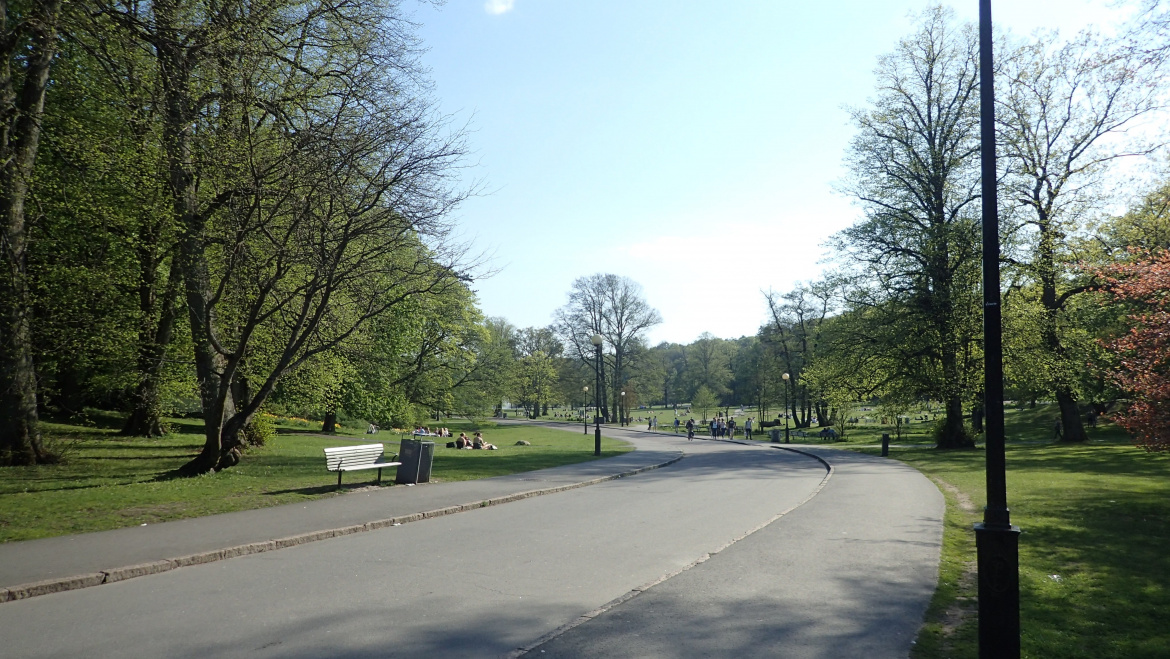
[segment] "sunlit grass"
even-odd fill
[[[169,474],[196,454],[202,446],[201,426],[189,420],[171,419],[172,433],[158,439],[116,436],[119,420],[111,415],[94,414],[88,426],[48,423],[42,427],[49,441],[66,455],[62,464],[2,469],[0,481],[0,542],[101,530],[275,505],[335,495],[336,474],[326,471],[322,448],[362,442],[384,442],[388,456],[397,452],[398,434],[386,431],[371,436],[359,431],[354,437],[325,437],[306,434],[280,434],[266,446],[250,449],[241,464],[217,474],[188,478],[172,478]],[[486,440],[501,447],[496,451],[463,451],[445,448],[446,439],[432,438],[436,443],[432,481],[471,480],[593,460],[593,437],[558,430],[521,426],[484,427]],[[347,473],[343,489],[370,485],[376,476],[374,471]],[[603,437],[603,458],[630,450],[630,445]],[[463,422],[443,422],[456,433],[471,426]],[[383,474],[383,486],[390,486],[394,478],[393,468]],[[519,439],[530,442],[531,446],[514,446]]]
[[[1170,606],[1170,474],[1170,455],[1150,455],[1125,443],[1077,445],[1013,445],[1006,450],[1008,497],[1013,522],[1021,527],[1020,554],[1022,645],[1025,658],[1091,658],[1170,657],[1170,627],[1164,621]],[[979,520],[985,500],[985,451],[938,451],[918,448],[893,450],[891,456],[915,466],[932,478],[957,490],[949,494],[939,587],[913,657],[977,657],[975,614],[977,583],[971,574],[975,557],[972,524]],[[970,502],[968,510],[961,505],[962,496]],[[969,615],[959,615],[966,605]]]

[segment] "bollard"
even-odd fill
[[[882,451],[881,453],[882,457],[888,457],[889,451],[889,445],[890,437],[888,433],[883,433],[882,438]]]

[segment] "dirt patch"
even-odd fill
[[[936,478],[931,479],[941,488],[955,497],[961,509],[966,512],[973,513],[977,511],[975,504],[971,500],[969,496],[964,493],[957,487],[951,484]]]
[[[977,561],[966,561],[963,565],[963,571],[958,583],[958,594],[955,600],[942,614],[939,621],[941,628],[941,634],[945,639],[953,636],[955,632],[967,622],[975,620],[978,612],[977,585]]]

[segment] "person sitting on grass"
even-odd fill
[[[467,437],[465,433],[461,432],[459,438],[455,442],[455,448],[460,449],[468,449],[472,448],[472,441]]]
[[[473,445],[473,449],[490,450],[497,450],[498,447],[492,444],[485,442],[481,432],[476,432],[474,436]]]

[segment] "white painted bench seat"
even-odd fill
[[[368,444],[366,445],[324,448],[328,471],[338,471],[338,483],[336,487],[340,488],[342,473],[348,471],[354,471],[368,469],[378,469],[378,481],[380,485],[382,468],[401,466],[401,462],[385,460],[383,444]]]

